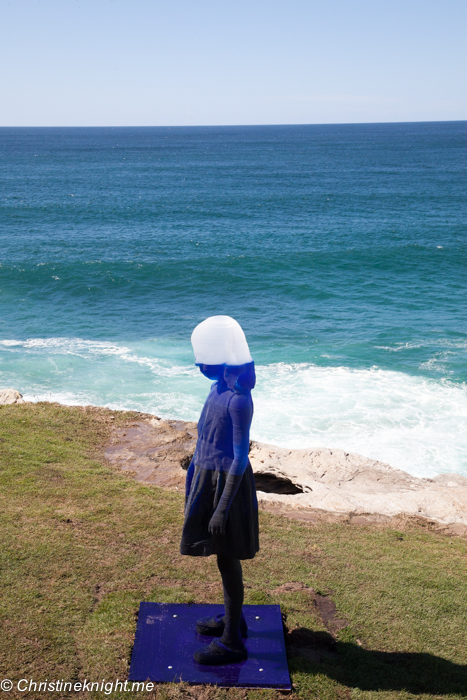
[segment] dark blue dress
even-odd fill
[[[252,559],[259,549],[258,508],[254,478],[248,458],[249,444],[249,431],[253,414],[253,404],[250,391],[238,392],[229,388],[222,378],[221,379],[213,384],[202,411],[198,425],[198,439],[195,453],[187,473],[185,518],[181,543],[181,553],[194,556],[208,556],[212,554],[219,554],[239,559]],[[210,535],[208,525],[223,492],[228,472],[242,478],[229,508],[225,535]]]

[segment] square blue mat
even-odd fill
[[[221,666],[205,666],[193,662],[193,653],[202,646],[209,644],[212,638],[199,635],[195,629],[196,621],[201,618],[216,616],[224,611],[223,605],[196,605],[141,602],[129,675],[129,681],[178,682],[183,681],[192,684],[215,684],[221,687],[238,687],[292,689],[287,663],[280,605],[244,605],[243,609],[248,628],[248,637],[245,641],[249,658],[243,662]]]

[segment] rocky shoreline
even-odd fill
[[[389,465],[338,449],[323,448],[300,450],[292,450],[251,441],[250,459],[255,477],[260,507],[304,520],[322,519],[324,514],[333,515],[337,520],[350,519],[354,522],[386,522],[395,518],[410,517],[446,527],[453,534],[467,534],[467,478],[456,474],[444,474],[428,479],[414,477]],[[115,429],[105,452],[106,458],[117,467],[133,474],[137,480],[180,490],[184,488],[185,474],[195,448],[197,433],[195,423],[159,419],[155,417],[146,417],[123,429]]]
[[[467,535],[467,478],[456,474],[444,474],[431,478],[418,478],[384,463],[338,449],[319,448],[309,449],[288,449],[252,441],[250,447],[250,459],[255,477],[260,507],[304,520],[350,520],[354,522],[387,522],[394,519],[413,518],[453,534]],[[118,468],[130,473],[139,481],[181,490],[184,486],[185,473],[194,451],[197,437],[197,423],[172,420],[163,420],[148,414],[140,414],[140,418],[125,428],[115,428],[105,451],[105,458]],[[0,404],[25,403],[20,393],[11,389],[0,391]]]

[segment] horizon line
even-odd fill
[[[186,125],[188,124],[134,125],[129,124],[121,125],[94,125],[90,124],[86,125],[0,125],[0,129],[26,129],[30,128],[39,129],[51,129],[55,128],[68,129],[93,128],[97,129],[122,128],[139,128],[143,129],[160,128],[242,128],[269,127],[320,126],[341,126],[374,125],[401,124],[430,124],[453,123],[460,123],[467,122],[467,119],[449,119],[445,120],[420,120],[398,121],[355,122],[315,122],[250,124],[200,124]]]

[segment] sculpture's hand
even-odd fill
[[[217,509],[211,518],[208,526],[208,530],[211,535],[224,535],[228,515],[225,511]]]
[[[244,475],[232,475],[230,472],[227,476],[226,481],[222,495],[218,503],[215,511],[209,522],[208,530],[211,535],[221,535],[225,534],[226,525],[230,506]]]

